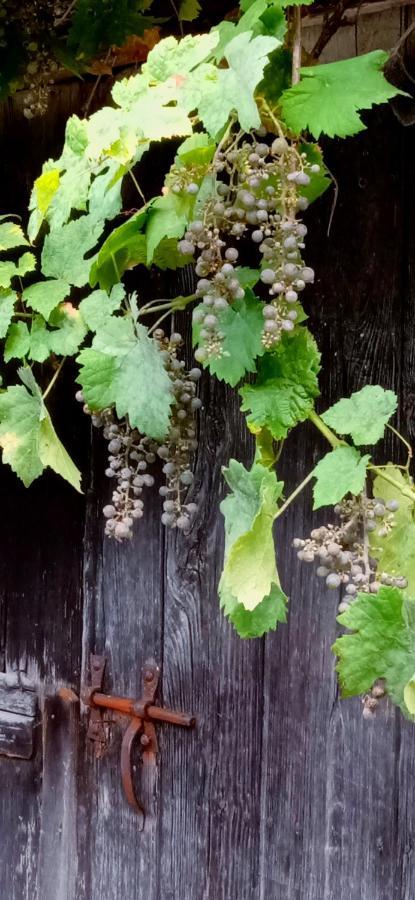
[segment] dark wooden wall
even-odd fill
[[[304,493],[279,526],[277,544],[283,585],[291,598],[288,624],[263,640],[241,642],[219,612],[216,591],[223,553],[223,528],[217,505],[223,493],[221,469],[231,455],[248,461],[252,452],[233,392],[204,377],[201,389],[203,400],[195,488],[201,508],[190,538],[162,533],[159,497],[148,498],[146,517],[130,547],[117,546],[104,540],[100,510],[110,491],[103,475],[104,457],[99,437],[91,437],[68,380],[52,397],[59,432],[84,472],[85,496],[80,497],[50,473],[26,492],[7,469],[0,471],[0,673],[18,675],[37,690],[40,710],[35,756],[29,761],[0,758],[0,851],[3,897],[11,900],[119,900],[123,897],[172,900],[412,900],[415,894],[414,822],[415,729],[386,706],[372,724],[362,720],[360,700],[339,701],[330,647],[336,636],[337,595],[320,589],[308,568],[300,569],[289,543],[311,529],[310,496]],[[388,109],[370,119],[370,130],[351,141],[331,143],[327,158],[340,186],[330,239],[326,235],[332,197],[324,197],[309,214],[308,259],[318,273],[315,287],[306,293],[310,324],[323,352],[322,407],[370,381],[394,388],[401,396],[400,429],[415,439],[414,278],[415,132],[401,128]],[[107,654],[109,690],[136,694],[140,687],[140,665],[151,654],[162,664],[162,700],[196,715],[199,723],[193,734],[163,725],[158,731],[160,750],[151,814],[142,833],[123,798],[119,778],[120,731],[114,727],[111,751],[98,763],[86,745],[84,720],[73,694],[56,692],[66,686],[78,695],[91,651]],[[42,161],[60,146],[66,115],[78,108],[87,88],[67,85],[56,98],[51,119],[29,126],[11,104],[4,113],[1,139],[4,170],[0,191],[1,212],[20,210]],[[306,425],[291,434],[280,463],[288,490],[304,477],[326,448]]]

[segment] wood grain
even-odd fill
[[[415,775],[415,729],[386,705],[372,724],[362,720],[360,700],[339,701],[331,647],[337,633],[337,594],[322,590],[309,569],[299,566],[290,545],[325,515],[311,516],[310,494],[305,492],[277,528],[277,548],[283,584],[290,597],[289,621],[265,640],[240,641],[218,609],[217,586],[223,555],[223,524],[217,507],[224,492],[221,468],[232,455],[248,463],[253,453],[233,392],[204,376],[201,388],[203,403],[193,489],[201,508],[189,538],[161,531],[160,500],[155,491],[146,496],[146,517],[128,548],[104,541],[101,510],[111,490],[103,474],[106,452],[99,434],[90,438],[87,422],[73,398],[73,372],[51,402],[59,433],[83,469],[85,496],[80,498],[51,474],[25,492],[10,472],[1,469],[0,566],[0,710],[7,690],[9,713],[20,716],[32,686],[44,725],[34,729],[34,752],[31,760],[0,759],[0,798],[2,893],[9,900],[112,900],[125,897],[173,900],[413,900],[415,889],[413,784]],[[371,130],[348,142],[334,142],[325,150],[340,186],[330,239],[326,235],[332,197],[325,196],[309,214],[308,260],[317,268],[316,286],[307,292],[309,323],[323,352],[320,408],[371,381],[401,392],[400,430],[415,439],[415,241],[412,222],[415,195],[414,136],[386,111],[367,118]],[[162,665],[160,701],[198,716],[194,733],[164,724],[158,728],[159,752],[155,783],[143,786],[148,814],[143,832],[122,794],[119,760],[123,721],[110,723],[111,745],[100,761],[86,739],[87,713],[58,698],[62,684],[78,694],[87,677],[90,651],[107,656],[106,690],[137,697],[141,691],[141,664],[151,655]],[[20,206],[43,158],[55,154],[68,113],[79,108],[89,87],[64,86],[57,102],[55,132],[50,138],[50,122],[37,126],[32,161],[26,159],[31,130],[9,103],[6,112],[7,128],[20,138],[14,151],[9,141],[5,154],[7,176],[2,185],[2,211]],[[307,474],[327,448],[311,427],[301,427],[289,438],[280,463],[287,491]],[[20,166],[22,173],[14,199],[11,189]],[[137,756],[137,789],[141,789]]]

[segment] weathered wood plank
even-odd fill
[[[141,696],[141,667],[147,657],[162,660],[162,625],[163,585],[160,579],[162,564],[163,544],[160,522],[160,504],[156,491],[149,491],[146,499],[146,518],[139,525],[136,539],[130,544],[119,545],[104,538],[102,507],[110,495],[111,485],[102,475],[105,465],[106,442],[98,435],[95,441],[92,482],[88,494],[88,516],[85,536],[84,581],[83,681],[89,679],[89,653],[94,652],[107,657],[106,691],[127,696]],[[104,896],[108,900],[117,900],[121,896],[136,896],[157,897],[159,858],[159,844],[157,834],[159,811],[159,789],[157,781],[152,787],[152,803],[147,815],[144,832],[139,830],[139,819],[126,802],[121,785],[120,762],[121,736],[128,722],[112,724],[110,748],[101,760],[95,762],[92,748],[86,740],[86,715],[81,740],[78,828],[79,878],[77,887],[79,900],[94,900]]]
[[[197,519],[189,537],[169,535],[166,551],[166,585],[163,684],[165,702],[188,710],[197,716],[197,727],[193,737],[167,728],[162,733],[162,807],[161,832],[163,863],[160,874],[160,896],[167,899],[179,896],[207,898],[248,900],[259,895],[259,848],[263,647],[261,641],[243,642],[235,634],[219,610],[217,587],[223,556],[223,527],[219,510],[219,500],[224,491],[221,469],[233,455],[246,461],[253,452],[241,419],[236,395],[216,382],[205,379],[202,390],[204,410],[201,420],[195,483],[191,493],[200,505]]]
[[[309,533],[311,525],[309,496],[288,513],[281,529],[281,544],[285,549],[282,567],[291,602],[289,626],[267,640],[265,687],[267,702],[264,737],[266,764],[264,776],[263,896],[351,900],[384,900],[399,896],[401,858],[397,854],[398,831],[407,827],[397,819],[396,766],[397,716],[385,708],[371,725],[362,719],[360,701],[339,701],[330,647],[335,637],[337,596],[319,589],[312,571],[301,571],[289,546],[292,538]],[[339,198],[330,239],[325,246],[322,235],[330,204],[327,199],[321,217],[310,215],[309,259],[318,273],[313,295],[309,292],[310,323],[323,352],[322,407],[368,382],[398,388],[401,362],[401,271],[403,260],[402,171],[397,167],[404,135],[388,112],[384,119],[372,120],[370,133],[329,152],[329,163],[339,182]],[[281,461],[289,484],[299,480],[327,448],[308,429],[292,439]],[[324,521],[324,510],[316,519]]]
[[[77,794],[76,785],[79,730],[79,701],[77,696],[71,689],[63,688],[57,694],[45,698],[43,717],[43,750],[42,803],[42,824],[40,836],[37,897],[42,900],[77,900],[76,882],[77,871],[76,836],[76,812]]]
[[[0,673],[0,711],[16,713],[25,716],[34,717],[37,707],[37,698],[34,690],[25,690],[15,685],[14,673],[11,673],[12,677],[8,676],[4,673]]]
[[[0,756],[19,758],[28,760],[32,757],[34,746],[34,717],[8,711],[0,710]]]

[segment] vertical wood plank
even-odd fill
[[[268,637],[265,668],[266,713],[264,739],[267,755],[263,795],[265,799],[263,842],[263,896],[327,900],[335,896],[344,900],[382,900],[400,897],[398,839],[396,753],[399,728],[397,715],[385,708],[370,726],[362,717],[359,699],[339,702],[330,647],[336,635],[337,595],[319,587],[311,570],[302,571],[289,548],[292,537],[308,534],[312,525],[310,497],[306,497],[289,513],[281,528],[281,543],[287,556],[283,561],[284,581],[292,598],[288,630]],[[331,202],[319,205],[323,215],[310,214],[309,257],[317,272],[317,283],[308,296],[312,327],[323,353],[322,408],[369,382],[399,389],[401,358],[402,199],[403,189],[401,163],[402,132],[389,113],[372,120],[369,133],[328,151],[328,161],[339,182],[339,198],[330,239],[325,246],[322,237]],[[308,427],[289,442],[281,463],[290,484],[295,466],[297,482],[327,448]],[[325,521],[324,511],[320,511],[316,523]]]
[[[162,655],[162,629],[163,585],[161,579],[163,545],[160,524],[160,505],[156,490],[148,491],[145,520],[140,522],[133,542],[120,545],[104,538],[104,520],[101,511],[112,490],[110,482],[102,477],[105,466],[105,441],[98,434],[95,444],[84,547],[84,597],[83,682],[89,679],[89,653],[94,652],[107,657],[106,690],[116,694],[134,697],[141,697],[141,668],[146,658],[153,657],[160,662]],[[139,818],[128,805],[122,790],[120,766],[121,738],[129,720],[112,724],[110,745],[102,760],[95,760],[93,750],[86,738],[87,718],[85,714],[81,743],[81,775],[78,813],[80,876],[78,883],[78,898],[88,900],[119,900],[120,896],[145,896],[152,900],[157,896],[159,845],[157,837],[159,806],[158,782],[153,787],[152,807],[148,811],[144,831],[140,831]]]
[[[219,384],[205,379],[203,390],[204,411],[200,427],[200,440],[193,493],[201,507],[190,537],[169,535],[166,553],[166,585],[163,683],[165,703],[193,712],[197,717],[197,727],[193,736],[167,727],[161,733],[162,771],[162,863],[159,894],[165,900],[179,896],[204,898],[249,900],[259,894],[259,844],[263,649],[261,641],[243,642],[235,634],[219,610],[217,588],[223,554],[223,528],[218,506],[224,491],[221,469],[233,455],[245,462],[252,452],[238,409],[238,398]]]
[[[43,717],[43,768],[41,805],[42,813],[40,836],[37,897],[43,900],[76,900],[77,896],[76,884],[77,873],[76,807],[77,799],[76,780],[79,731],[79,699],[73,691],[64,687],[58,693],[45,698]]]

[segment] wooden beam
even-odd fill
[[[343,24],[354,24],[358,18],[365,16],[376,14],[378,15],[384,12],[415,5],[415,0],[373,0],[373,2],[368,2],[353,6],[344,11],[343,18]],[[334,11],[334,8],[327,7],[326,13],[316,12],[307,13],[302,20],[302,26],[305,28],[318,25],[323,24],[325,15],[326,14]]]

